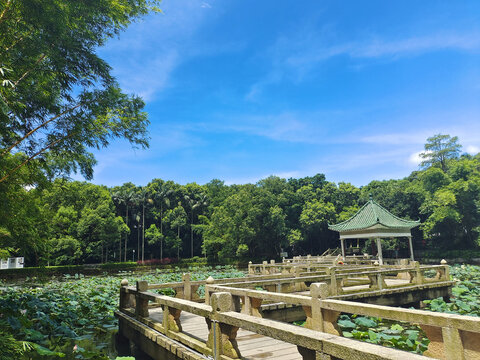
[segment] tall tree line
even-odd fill
[[[229,259],[256,259],[278,257],[280,253],[286,251],[290,254],[320,253],[329,248],[338,246],[338,234],[328,230],[328,224],[347,220],[366,202],[371,194],[375,200],[396,215],[408,219],[421,220],[422,226],[414,231],[415,247],[427,249],[473,249],[479,247],[480,219],[480,155],[461,155],[458,140],[447,135],[437,135],[427,140],[421,168],[403,179],[372,182],[359,188],[349,183],[330,183],[321,173],[311,177],[283,179],[273,175],[254,184],[226,186],[221,180],[213,180],[203,185],[192,183],[184,185],[155,178],[144,187],[128,183],[110,188],[89,183],[59,179],[28,190],[18,187],[6,194],[8,201],[0,207],[3,221],[0,233],[0,248],[14,255],[25,255],[29,264],[62,264],[141,260],[201,256],[217,261]],[[401,240],[390,245],[396,248],[407,246]]]

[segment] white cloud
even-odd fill
[[[417,151],[419,152],[412,153],[408,159],[411,164],[418,165],[423,161],[422,157],[419,155],[425,151]]]
[[[164,0],[161,5],[162,13],[150,15],[136,23],[130,25],[125,32],[121,33],[119,39],[112,39],[99,52],[113,68],[113,72],[123,89],[129,92],[141,95],[146,100],[153,100],[166,89],[172,87],[175,83],[173,74],[181,65],[193,57],[204,56],[218,52],[238,51],[239,44],[217,44],[213,46],[203,43],[197,39],[197,34],[202,25],[216,14],[210,11],[200,11],[201,8],[212,8],[212,1],[207,2],[199,0],[172,1]]]
[[[301,82],[312,69],[328,59],[339,56],[345,56],[356,59],[389,58],[393,60],[407,56],[415,56],[425,53],[444,50],[467,51],[480,51],[480,33],[475,31],[468,33],[438,33],[422,36],[413,36],[401,39],[387,39],[375,36],[368,39],[351,42],[330,43],[324,39],[332,38],[330,29],[318,31],[313,31],[309,29],[301,29],[290,36],[280,36],[276,42],[267,52],[271,65],[264,77],[260,79],[251,86],[245,97],[246,100],[256,101],[261,94],[263,88],[268,85],[278,83],[286,79],[296,82]]]
[[[466,152],[470,154],[475,155],[480,152],[480,147],[473,145],[469,145],[465,147]]]

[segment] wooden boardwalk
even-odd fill
[[[297,350],[297,346],[274,339],[245,330],[239,328],[236,339],[243,360],[266,360],[270,359],[281,360],[300,360],[302,357]],[[208,337],[208,328],[204,317],[188,313],[184,313],[180,316],[183,332],[201,341],[206,342]],[[153,320],[163,322],[163,311],[159,308],[150,310],[149,318]]]

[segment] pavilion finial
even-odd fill
[[[370,201],[373,200],[373,196],[372,193],[369,193],[369,199]]]

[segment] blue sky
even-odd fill
[[[114,74],[125,91],[143,96],[149,113],[151,144],[149,150],[134,150],[121,140],[96,153],[95,183],[113,186],[129,181],[142,186],[154,178],[203,184],[215,178],[223,180],[228,184],[254,182],[273,174],[283,177],[301,177],[324,173],[329,181],[345,181],[360,186],[374,180],[401,178],[418,168],[418,156],[427,137],[440,133],[458,136],[465,152],[480,152],[480,1],[338,1],[164,0],[161,4],[163,14],[151,15],[133,25],[98,52],[112,65]]]

